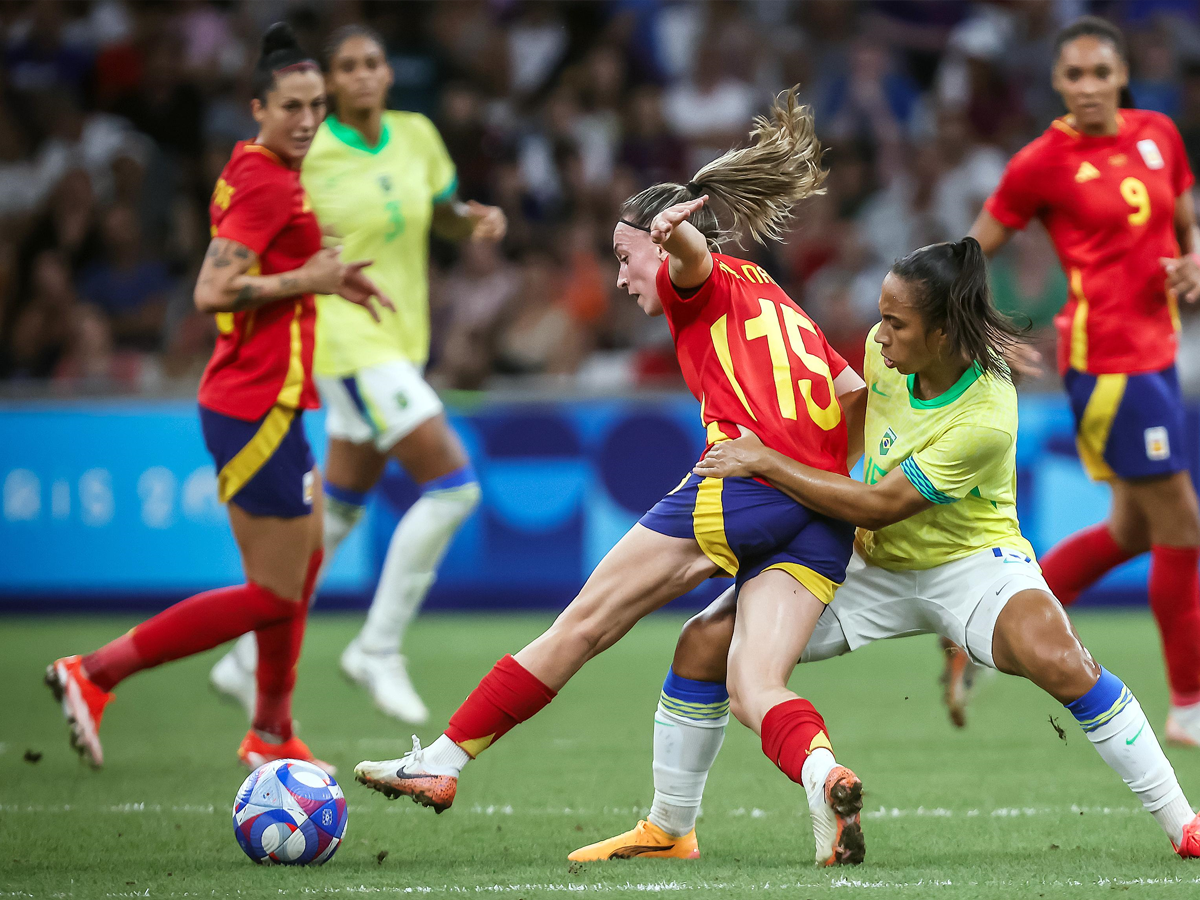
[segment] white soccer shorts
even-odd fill
[[[867,564],[856,550],[847,568],[846,580],[837,590],[831,604],[824,610],[801,658],[801,663],[834,657],[876,641],[918,634],[935,633],[965,648],[975,662],[993,668],[992,641],[997,618],[1010,598],[1021,591],[1035,589],[1051,593],[1037,563],[1021,552],[997,546],[931,569],[895,571]]]
[[[326,431],[328,436],[358,444],[372,442],[381,453],[386,453],[419,425],[443,411],[443,406],[435,391],[426,383],[417,367],[405,360],[395,360],[361,369],[345,377],[314,376],[323,404],[327,408]]]

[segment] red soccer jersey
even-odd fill
[[[1177,349],[1178,314],[1174,294],[1168,291],[1159,258],[1177,257],[1179,248],[1174,228],[1175,200],[1194,183],[1181,138],[1170,118],[1149,110],[1120,110],[1118,134],[1104,137],[1085,136],[1060,119],[1012,158],[996,191],[984,206],[1005,227],[1021,229],[1035,216],[1043,222],[1054,244],[1069,283],[1068,301],[1056,317],[1059,367],[1098,374],[1158,371],[1173,364]]]
[[[705,283],[685,298],[671,282],[666,260],[657,273],[657,288],[675,343],[679,364],[688,387],[699,401],[710,444],[725,437],[737,437],[741,426],[755,433],[766,446],[813,467],[841,474],[847,474],[847,431],[833,381],[848,365],[830,346],[820,330],[759,265],[721,254],[713,254],[713,271]]]
[[[276,404],[298,409],[318,408],[320,402],[311,378],[316,314],[314,296],[307,294],[276,300],[249,311],[217,314],[219,333],[215,349],[202,378],[198,399],[202,407],[249,422],[262,417]],[[300,183],[299,174],[264,147],[251,142],[239,142],[216,185],[210,205],[211,235],[237,242],[254,252],[259,259],[249,273],[266,275],[295,270],[321,249],[322,232]]]

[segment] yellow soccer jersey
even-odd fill
[[[319,296],[314,370],[318,375],[345,376],[358,369],[401,358],[423,367],[429,350],[428,241],[433,205],[451,198],[456,186],[455,168],[435,127],[426,117],[415,113],[388,111],[383,116],[383,132],[377,147],[368,147],[359,133],[330,115],[320,127],[302,167],[301,179],[322,227],[335,229],[343,244],[343,260],[374,259],[367,273],[393,302],[397,311],[379,310],[382,322],[376,323],[366,310],[335,296]]]
[[[1019,551],[1034,557],[1032,547],[1021,534],[1015,507],[1016,469],[1017,400],[1015,388],[1007,380],[983,375],[977,366],[968,370],[951,389],[933,400],[920,400],[912,394],[913,378],[886,367],[872,331],[868,337],[864,373],[869,390],[865,424],[864,481],[874,485],[893,469],[899,466],[920,493],[935,504],[931,509],[876,531],[858,530],[856,546],[867,562],[889,569],[927,569],[994,547]]]

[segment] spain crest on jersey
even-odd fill
[[[897,439],[897,436],[890,426],[881,439],[879,447],[879,456],[886,456]]]

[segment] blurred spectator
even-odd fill
[[[1026,230],[1016,234],[1002,253],[993,261],[990,274],[994,301],[1000,310],[1013,316],[1020,322],[1027,321],[1035,334],[1051,328],[1054,316],[1062,306],[1067,294],[1067,282],[1049,238],[1040,224],[1033,223]]]
[[[1182,0],[1088,4],[1072,0],[960,3],[953,0],[833,0],[666,2],[659,0],[471,0],[383,3],[364,0],[35,0],[0,5],[4,63],[0,70],[0,375],[59,378],[79,387],[115,382],[145,388],[157,375],[194,380],[211,347],[214,325],[192,308],[191,287],[208,239],[207,199],[235,141],[254,136],[248,79],[263,27],[285,17],[314,51],[337,25],[361,21],[380,30],[394,71],[393,104],[431,114],[457,167],[459,196],[498,204],[510,219],[503,247],[438,245],[430,275],[434,340],[430,377],[442,387],[485,388],[496,379],[568,375],[587,386],[679,385],[672,341],[662,319],[647,319],[614,284],[610,237],[620,202],[653,182],[686,181],[705,161],[746,140],[752,119],[775,93],[799,81],[826,149],[827,194],[804,202],[783,245],[725,248],[760,261],[804,304],[842,354],[859,363],[866,331],[876,320],[880,280],[891,262],[916,246],[965,234],[1010,155],[1063,111],[1049,80],[1055,31],[1086,7],[1114,17],[1130,37],[1133,93],[1139,104],[1177,117],[1194,168],[1200,170],[1200,13]],[[992,267],[997,302],[1043,327],[1064,296],[1061,272],[1043,237],[1022,234]],[[1200,325],[1187,322],[1184,344],[1200,347]]]
[[[92,263],[81,273],[78,284],[79,294],[108,315],[115,347],[141,350],[154,350],[160,346],[167,296],[173,283],[165,263],[160,260],[146,258],[143,254],[141,234],[136,214],[129,207],[115,206],[106,211],[102,224],[105,255],[101,260]]]

